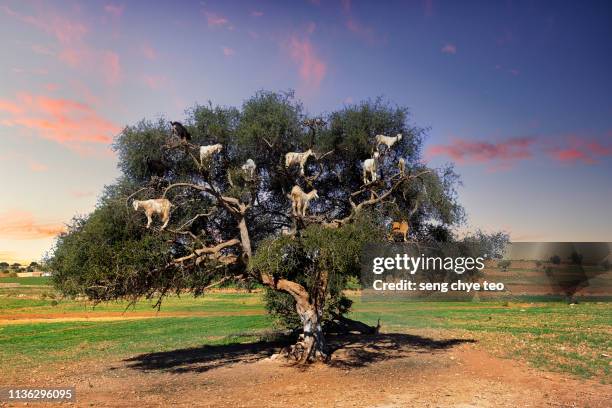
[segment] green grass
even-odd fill
[[[0,283],[18,283],[23,286],[40,285],[50,285],[51,281],[51,277],[0,277]]]
[[[560,302],[519,303],[507,302],[447,302],[387,300],[383,301],[362,300],[357,296],[351,317],[374,325],[380,317],[384,332],[417,332],[431,329],[440,330],[449,336],[476,339],[479,346],[498,356],[523,359],[533,366],[555,371],[568,372],[580,377],[595,378],[607,383],[611,382],[609,357],[612,353],[612,309],[609,302],[585,302],[573,307]],[[85,322],[68,322],[21,324],[0,326],[0,360],[3,370],[6,362],[10,361],[9,367],[25,370],[57,362],[74,360],[123,358],[144,352],[162,351],[208,344],[224,344],[254,341],[273,326],[271,319],[263,314],[240,316],[240,312],[264,312],[260,293],[213,293],[199,298],[188,296],[167,298],[162,307],[162,311],[184,313],[208,311],[228,315],[192,317],[160,317],[152,319]],[[0,296],[0,314],[53,313],[92,311],[94,315],[98,313],[124,311],[128,303],[114,302],[99,305],[93,310],[88,302],[63,301],[54,307],[50,299],[29,299]],[[135,311],[151,311],[152,301],[144,301],[136,304]]]

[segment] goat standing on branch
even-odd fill
[[[248,159],[241,167],[245,174],[249,179],[250,180],[254,179],[254,178],[256,174],[256,166],[255,162],[251,159]]]
[[[376,145],[376,150],[378,151],[380,145],[383,144],[387,146],[387,150],[391,149],[391,147],[402,139],[402,134],[398,133],[395,137],[391,137],[383,135],[376,135],[375,139]]]
[[[180,122],[176,121],[171,121],[170,123],[172,128],[172,132],[173,136],[178,137],[180,140],[185,141],[189,141],[191,140],[191,136],[189,132],[187,130]]]
[[[213,144],[215,145],[200,146],[199,152],[200,154],[200,165],[203,166],[205,162],[207,162],[214,154],[218,154],[222,151],[223,147],[221,144]]]
[[[310,201],[319,197],[316,189],[314,189],[308,193],[306,193],[296,184],[292,189],[290,195],[292,202],[292,212],[294,216],[298,216],[305,217]]]
[[[409,225],[407,221],[405,220],[400,221],[402,222],[393,222],[392,225],[391,232],[389,236],[389,240],[393,242],[395,234],[402,234],[403,238],[403,242],[407,242],[407,237],[409,230]]]
[[[289,168],[293,165],[299,164],[300,168],[300,175],[304,177],[305,171],[305,166],[307,161],[310,156],[315,156],[314,152],[310,149],[302,153],[292,152],[286,153],[285,158],[285,168]]]
[[[168,199],[162,198],[160,199],[151,199],[142,201],[136,200],[133,201],[133,207],[136,212],[141,208],[143,208],[147,219],[147,223],[146,228],[149,229],[152,222],[152,216],[155,214],[160,214],[163,224],[160,229],[161,230],[165,229],[170,219],[170,209],[172,205]]]
[[[367,159],[363,162],[363,180],[364,184],[368,184],[373,182],[377,180],[377,161],[379,157],[378,151],[374,151],[373,158]],[[368,177],[369,174],[369,179]]]

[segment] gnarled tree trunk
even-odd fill
[[[284,279],[277,279],[267,274],[262,274],[261,279],[264,284],[274,289],[283,291],[290,294],[296,302],[296,311],[301,320],[303,327],[303,332],[300,336],[296,344],[291,347],[289,354],[301,363],[305,363],[319,360],[326,361],[329,357],[327,347],[323,331],[322,319],[324,307],[324,303],[327,286],[327,273],[322,273],[317,277],[321,284],[317,286],[318,290],[312,297],[305,288],[298,283]]]

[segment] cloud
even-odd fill
[[[118,54],[114,52],[110,51],[104,51],[102,55],[103,65],[103,73],[105,77],[108,84],[115,84],[119,82],[121,74],[121,66]]]
[[[203,10],[202,12],[205,17],[206,17],[207,21],[208,27],[212,28],[219,27],[229,26],[230,22],[229,19],[221,15],[209,11]]]
[[[264,15],[264,12],[256,10],[255,10],[251,12],[251,16],[256,17],[260,17]]]
[[[555,161],[566,164],[576,164],[580,163],[589,164],[594,164],[598,163],[600,159],[608,156],[612,156],[612,146],[605,146],[599,142],[588,138],[575,135],[567,136],[567,145],[554,147],[548,149],[549,156]]]
[[[307,86],[318,89],[327,72],[327,64],[322,58],[318,56],[311,42],[308,38],[302,40],[292,35],[288,44],[289,54],[292,60],[298,65],[300,78],[304,81]]]
[[[451,143],[446,145],[436,145],[429,147],[426,154],[428,158],[439,156],[448,156],[459,164],[464,164],[487,163],[490,170],[506,169],[511,167],[518,161],[528,159],[532,157],[532,150],[536,139],[532,137],[517,137],[498,142],[473,141],[464,139],[457,138],[453,139]]]
[[[104,11],[109,14],[114,18],[118,18],[122,16],[124,11],[124,5],[106,4],[104,7]]]
[[[39,12],[38,16],[21,14],[6,6],[0,6],[0,10],[11,17],[42,30],[55,38],[59,44],[59,50],[55,54],[59,60],[74,69],[81,69],[85,71],[101,74],[109,85],[113,85],[119,82],[121,70],[119,57],[115,52],[97,49],[89,45],[85,39],[89,31],[88,26],[83,22],[67,18],[52,11]]]
[[[156,50],[151,46],[148,44],[143,44],[140,50],[143,55],[143,56],[149,60],[155,60],[158,58],[158,54]]]
[[[34,135],[43,139],[55,142],[82,154],[93,153],[92,149],[97,145],[106,145],[110,143],[113,135],[120,131],[120,127],[99,115],[92,107],[83,103],[71,100],[54,98],[22,92],[17,95],[14,101],[0,99],[0,125],[8,126],[21,127],[32,131]]]
[[[231,48],[227,47],[223,46],[225,47],[222,47],[223,54],[227,57],[229,57],[235,55],[235,50]]]
[[[145,85],[151,89],[156,90],[164,86],[167,82],[167,77],[166,77],[162,75],[150,75],[147,74],[143,75],[142,79]]]
[[[29,212],[18,210],[11,210],[0,214],[0,238],[6,239],[23,240],[32,240],[53,237],[65,231],[66,227],[62,224],[57,222],[43,222],[36,220],[33,214]]]
[[[345,20],[345,27],[352,33],[363,40],[370,45],[385,41],[380,39],[373,28],[363,23],[356,17],[352,11],[352,4],[350,0],[343,0],[341,3],[341,7]]]
[[[457,53],[457,49],[456,45],[450,43],[446,43],[441,49],[442,54],[443,53],[450,54],[455,54]]]

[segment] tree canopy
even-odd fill
[[[425,130],[411,124],[408,110],[380,98],[346,106],[319,119],[309,117],[293,93],[259,91],[239,108],[199,104],[188,111],[185,125],[192,137],[190,142],[172,137],[167,120],[143,121],[125,128],[113,142],[122,175],[115,184],[107,186],[93,213],[73,220],[66,233],[60,235],[49,263],[56,284],[65,294],[84,294],[96,301],[124,298],[157,297],[188,291],[198,296],[213,285],[229,280],[256,281],[267,287],[268,309],[280,316],[286,325],[301,324],[308,344],[299,358],[308,360],[325,353],[319,327],[327,320],[342,316],[351,306],[341,293],[347,279],[359,273],[359,254],[364,243],[381,241],[393,220],[408,220],[411,239],[417,241],[453,241],[452,227],[463,221],[464,213],[455,193],[459,178],[451,167],[432,169],[422,163],[421,152]],[[165,230],[145,228],[144,214],[131,208],[131,200],[166,198],[172,203],[170,223]],[[379,180],[363,185],[362,162],[373,156],[375,135],[404,135],[391,149],[381,145],[378,163]],[[316,188],[319,198],[311,201],[306,217],[293,215],[288,194],[296,184],[306,193]],[[302,152],[313,149],[302,176],[299,166],[285,167],[286,152]],[[208,162],[200,162],[198,147],[220,143],[224,148]],[[258,166],[254,178],[246,174],[241,167],[249,158]],[[397,168],[401,157],[405,163],[405,172]]]

